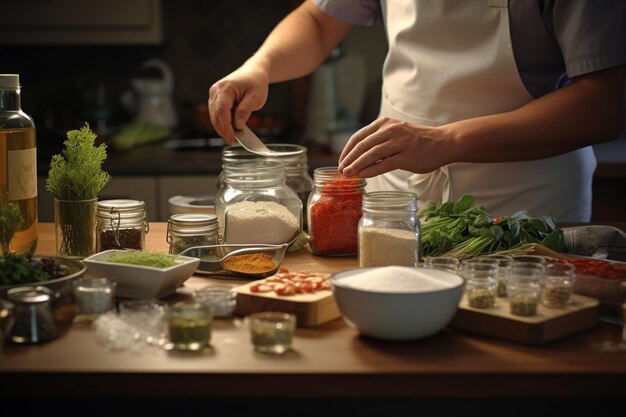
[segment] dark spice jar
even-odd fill
[[[337,167],[322,167],[314,170],[314,187],[308,199],[308,228],[311,239],[309,243],[312,251],[315,255],[346,256],[357,254],[358,231],[358,225],[362,215],[362,200],[366,180],[362,178],[353,178],[345,177],[337,171]]]
[[[148,220],[147,222],[145,204],[143,201],[124,199],[117,199],[113,200],[104,200],[98,202],[97,216],[97,252],[114,249],[126,249],[143,250],[145,245],[145,235],[149,230]]]

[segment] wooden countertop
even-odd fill
[[[236,326],[234,319],[215,319],[211,347],[199,355],[149,349],[141,353],[111,351],[96,342],[94,331],[89,327],[73,325],[69,319],[62,325],[58,339],[39,345],[18,345],[7,343],[0,355],[0,398],[68,398],[85,400],[100,398],[138,400],[147,398],[169,401],[228,401],[228,407],[236,406],[237,400],[298,402],[302,399],[307,410],[322,410],[332,400],[350,410],[374,410],[373,401],[385,401],[387,412],[397,403],[438,401],[439,406],[462,401],[486,400],[489,405],[496,399],[522,398],[526,401],[563,398],[571,405],[599,397],[615,400],[626,396],[626,347],[620,351],[606,351],[608,346],[618,346],[622,330],[620,326],[604,323],[591,330],[538,347],[525,346],[448,329],[430,338],[409,342],[385,342],[360,336],[341,319],[313,328],[297,328],[293,351],[281,357],[265,356],[254,352],[247,333]],[[356,267],[356,258],[315,257],[306,248],[286,256],[283,266],[292,269],[330,272]],[[165,223],[151,223],[145,249],[166,251]],[[54,251],[53,224],[41,224],[38,253],[51,255]],[[192,277],[185,286],[203,286],[210,280],[202,277]],[[181,296],[175,294],[168,302]]]

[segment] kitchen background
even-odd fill
[[[299,4],[299,0],[93,0],[3,0],[0,16],[0,72],[20,74],[23,110],[34,118],[37,128],[40,216],[42,221],[52,221],[52,199],[45,189],[45,180],[51,156],[61,151],[66,132],[88,122],[99,135],[99,139],[110,144],[107,168],[113,178],[100,198],[133,198],[146,200],[150,220],[167,220],[169,214],[167,199],[176,194],[209,194],[215,191],[216,178],[221,168],[220,153],[223,143],[212,130],[206,108],[209,85],[236,68],[253,53],[277,22]],[[250,120],[250,125],[268,142],[298,143],[309,147],[310,166],[335,165],[337,155],[350,132],[375,119],[380,99],[380,70],[386,50],[383,27],[356,27],[319,70],[310,76],[298,80],[271,85],[267,105]],[[596,147],[600,165],[595,183],[594,220],[624,220],[623,204],[626,193],[626,137]],[[132,144],[118,149],[113,141],[114,136],[139,118],[161,120],[167,134],[146,145]],[[171,75],[171,92],[166,83]],[[157,101],[159,109],[149,107]]]

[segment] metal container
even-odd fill
[[[45,287],[38,286],[36,287],[20,287],[9,290],[8,297],[14,306],[14,315],[15,321],[9,336],[14,343],[37,343],[47,341],[55,338],[57,334],[57,330],[53,310],[54,292]]]

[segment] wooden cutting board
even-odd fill
[[[550,342],[596,326],[599,321],[599,303],[597,299],[574,294],[571,305],[565,308],[549,308],[539,305],[536,315],[526,317],[513,315],[509,311],[509,304],[507,298],[499,298],[495,307],[487,309],[478,309],[470,307],[465,294],[460,302],[458,310],[450,325],[451,327],[478,334],[530,345],[538,345]]]
[[[340,317],[340,312],[335,302],[333,294],[330,290],[324,290],[313,293],[300,294],[296,294],[288,296],[279,296],[273,292],[267,293],[251,293],[250,286],[255,283],[249,283],[233,289],[237,292],[237,303],[236,314],[243,315],[264,311],[278,311],[290,313],[296,315],[298,326],[305,327],[316,326]]]

